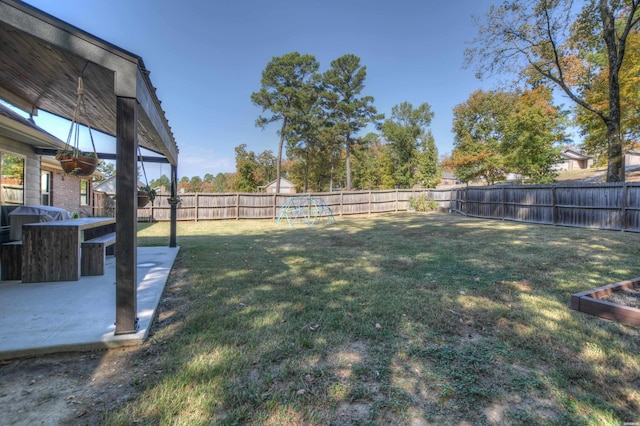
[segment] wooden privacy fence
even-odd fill
[[[408,209],[410,197],[426,194],[428,198],[437,201],[441,210],[449,210],[450,202],[454,194],[449,190],[428,189],[422,190],[413,190],[400,189],[394,190],[336,192],[304,194],[233,193],[192,193],[180,195],[181,201],[177,210],[177,220],[205,220],[230,219],[276,219],[280,208],[288,201],[295,197],[309,196],[322,199],[330,208],[334,216],[404,211]],[[141,221],[145,220],[166,221],[170,220],[170,206],[167,200],[167,196],[158,195],[153,204],[138,210],[138,217]]]
[[[640,232],[640,182],[624,183],[529,185],[461,187],[448,189],[356,191],[304,194],[226,193],[193,193],[180,195],[182,200],[177,210],[177,220],[258,219],[276,219],[280,208],[293,197],[310,196],[324,200],[335,216],[391,212],[408,210],[410,197],[425,194],[428,199],[436,201],[440,209],[474,217],[516,221],[543,224]],[[138,210],[139,220],[169,221],[170,217],[170,206],[167,201],[167,196],[159,195],[153,204]]]
[[[474,187],[458,188],[451,204],[451,210],[468,216],[566,226],[640,232],[640,182],[614,183],[571,185],[554,184],[550,185],[533,185]]]

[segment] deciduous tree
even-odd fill
[[[215,177],[212,183],[214,192],[222,193],[231,191],[232,187],[231,182],[234,180],[230,174],[218,173]]]
[[[454,124],[455,146],[451,157],[444,165],[454,167],[457,178],[466,182],[480,176],[489,184],[504,179],[507,173],[515,173],[521,175],[534,183],[551,183],[557,175],[553,167],[559,160],[559,146],[565,139],[564,129],[566,125],[563,113],[553,104],[551,90],[539,85],[536,89],[510,92],[498,91],[475,91],[466,102],[454,108]]]
[[[627,51],[624,62],[619,74],[620,90],[621,132],[624,144],[633,146],[634,142],[640,141],[640,33],[637,29],[629,34],[627,41]],[[583,137],[583,145],[586,152],[595,157],[597,162],[606,163],[607,149],[607,128],[605,124],[598,116],[583,108],[578,107],[576,113],[576,120]],[[608,80],[607,70],[604,66],[606,59],[603,54],[597,59],[602,61],[603,65],[598,74],[593,76],[589,91],[584,95],[588,102],[600,109],[606,109],[608,100],[607,84]]]
[[[600,119],[607,129],[606,133],[608,157],[607,182],[624,180],[622,169],[621,104],[620,97],[620,74],[625,58],[629,33],[638,26],[640,0],[589,0],[582,2],[580,9],[573,0],[509,0],[497,7],[493,6],[479,25],[479,34],[475,41],[475,47],[467,51],[468,63],[477,63],[479,76],[487,72],[519,72],[528,67],[563,91],[571,100]],[[604,69],[607,77],[605,105],[600,105],[584,96],[592,90],[595,79]],[[597,59],[604,54],[606,61]]]
[[[504,159],[501,153],[500,144],[504,134],[503,127],[506,123],[509,112],[513,105],[515,100],[513,96],[505,92],[484,91],[478,90],[470,95],[469,99],[465,103],[458,105],[454,108],[453,130],[454,136],[454,147],[449,165],[453,167],[457,178],[462,181],[470,181],[478,177],[483,177],[488,184],[492,184],[505,177]]]
[[[564,131],[566,124],[561,110],[552,104],[552,92],[544,86],[540,86],[533,90],[527,90],[522,93],[518,93],[512,108],[509,112],[504,127],[504,137],[501,144],[501,150],[504,156],[504,163],[507,171],[526,177],[532,183],[552,183],[558,174],[553,166],[560,161],[560,144],[566,139]]]
[[[255,192],[257,189],[257,183],[255,179],[255,170],[257,169],[257,165],[254,152],[246,150],[246,144],[242,144],[235,148],[236,155],[235,157],[237,174],[234,184],[234,189],[239,192]]]

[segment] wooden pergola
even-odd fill
[[[93,128],[116,138],[116,164],[118,204],[116,215],[116,334],[136,333],[137,235],[137,167],[139,146],[160,154],[171,166],[171,196],[176,197],[178,147],[141,57],[128,52],[22,2],[15,0],[0,0],[0,98],[25,111],[34,115],[40,110],[71,120],[77,97],[78,76],[83,76],[87,111]],[[170,247],[176,246],[176,209],[172,205]]]

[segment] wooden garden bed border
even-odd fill
[[[640,326],[640,309],[626,306],[606,301],[601,299],[617,291],[637,286],[640,281],[640,276],[633,279],[619,282],[593,289],[573,294],[571,297],[571,309],[629,325],[636,326]]]

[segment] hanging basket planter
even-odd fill
[[[82,177],[91,176],[95,171],[99,161],[97,158],[85,155],[73,153],[61,153],[56,154],[56,158],[59,162],[64,172],[68,174]]]
[[[149,203],[150,199],[149,193],[142,191],[139,190],[137,194],[138,204],[138,208],[140,208],[144,207]]]
[[[145,207],[151,200],[152,204],[156,197],[156,191],[147,185],[138,187],[137,197],[138,201],[138,208]]]
[[[60,163],[61,167],[66,174],[85,177],[90,176],[94,173],[99,163],[91,128],[84,100],[85,95],[82,77],[78,77],[77,102],[72,116],[71,125],[69,132],[65,149],[58,151],[56,158]],[[87,118],[86,124],[93,149],[93,153],[86,153],[81,151],[79,146],[80,140],[80,115],[82,111]]]
[[[172,206],[176,206],[181,203],[181,198],[179,197],[168,197],[167,200],[168,204]]]

